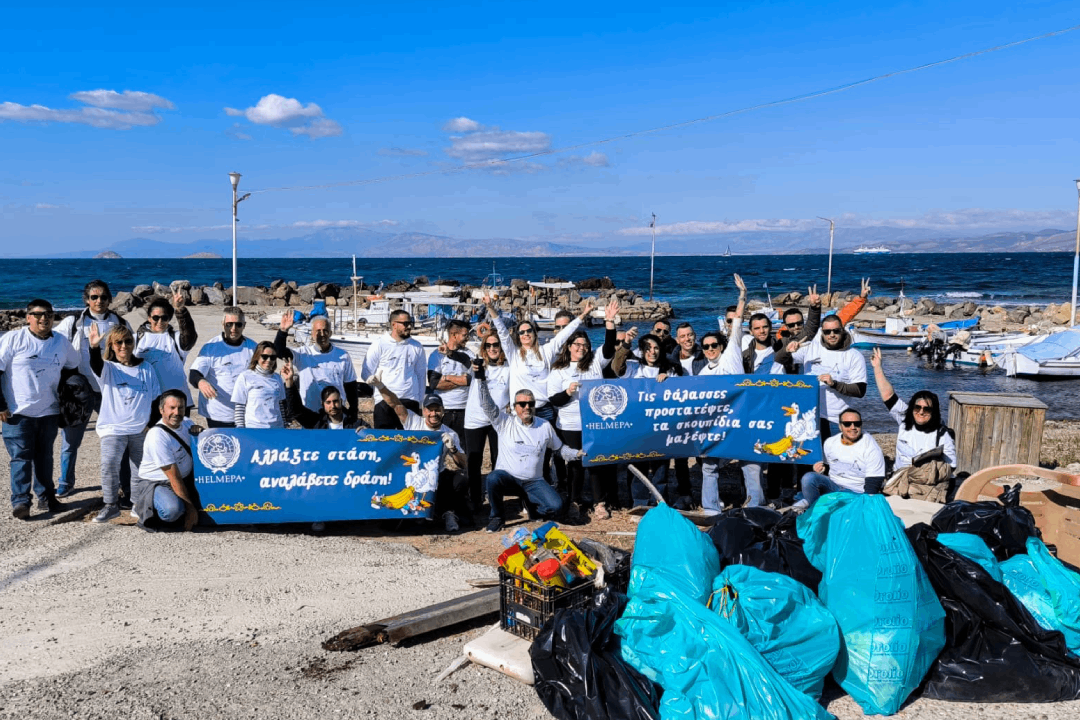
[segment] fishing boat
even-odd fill
[[[886,318],[884,328],[859,328],[851,324],[846,327],[853,340],[853,347],[862,348],[880,347],[884,349],[907,349],[916,341],[925,338],[929,325],[912,325],[908,319],[901,317]],[[934,324],[935,327],[943,331],[947,337],[961,330],[977,327],[979,320],[979,316],[971,318]]]
[[[889,254],[892,252],[890,248],[882,245],[877,246],[861,246],[853,250],[853,254],[861,255],[862,254]]]
[[[1080,330],[1077,326],[1073,328],[1041,337],[1036,341],[1006,351],[996,360],[996,364],[1005,370],[1007,375],[1037,379],[1071,378],[1080,376]]]

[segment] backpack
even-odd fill
[[[58,387],[58,397],[60,410],[59,427],[75,427],[87,424],[94,410],[95,393],[87,378],[79,372],[73,372]]]

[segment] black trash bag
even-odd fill
[[[620,642],[613,629],[627,602],[626,596],[606,587],[586,608],[558,610],[543,627],[530,648],[537,694],[549,712],[559,720],[659,720],[660,688],[623,661],[620,656]]]
[[[936,530],[921,522],[907,530],[908,537],[946,613],[946,645],[928,672],[921,689],[921,695],[934,699],[959,702],[1014,703],[1052,702],[1080,699],[1080,659],[1069,654],[1061,632],[1044,630],[1011,592],[976,563],[938,542]]]
[[[1021,484],[1011,486],[1006,486],[999,503],[995,501],[982,501],[976,502],[958,501],[950,502],[935,514],[931,522],[932,527],[939,532],[946,533],[955,532],[975,534],[982,538],[1001,563],[1017,554],[1026,554],[1026,540],[1030,537],[1042,538],[1041,534],[1030,511],[1020,506]]]
[[[800,582],[816,593],[823,574],[809,562],[803,550],[803,542],[798,536],[796,530],[797,515],[791,512],[783,514],[766,507],[735,508],[721,514],[708,533],[720,555],[721,568],[734,564],[749,565],[765,571],[783,574]]]

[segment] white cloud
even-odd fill
[[[547,133],[536,131],[521,132],[515,131],[501,131],[496,127],[489,129],[450,137],[451,147],[446,149],[446,155],[469,163],[496,160],[508,155],[529,154],[549,150],[551,146],[551,138]]]
[[[245,141],[252,140],[252,136],[243,132],[239,123],[235,123],[232,127],[226,130],[225,134],[229,137],[236,140]]]
[[[821,220],[779,219],[749,219],[735,222],[719,221],[689,221],[665,225],[661,224],[656,226],[656,232],[668,235],[694,235],[760,231],[804,231],[821,224]],[[622,235],[651,235],[651,230],[648,226],[619,229],[618,233]]]
[[[487,128],[478,122],[465,117],[459,117],[450,120],[443,127],[444,132],[451,133],[470,133],[482,131]]]
[[[322,108],[314,102],[304,106],[299,100],[275,94],[269,94],[261,98],[255,106],[242,110],[226,106],[225,111],[229,117],[244,117],[251,123],[289,129],[293,135],[306,135],[312,139],[334,136],[342,134],[342,128],[338,123],[325,117]]]
[[[377,153],[382,156],[399,157],[423,157],[428,155],[428,152],[422,149],[394,147],[388,148],[380,148]]]
[[[45,203],[37,203],[34,207],[35,209],[42,210],[58,209],[62,206],[53,204]]]
[[[144,226],[133,226],[131,230],[138,233],[149,234],[173,233],[190,232],[204,232],[229,229],[230,225],[201,226],[175,227],[148,225]]]
[[[71,97],[87,106],[68,109],[58,109],[36,104],[27,106],[12,102],[0,102],[0,121],[9,120],[20,122],[33,122],[82,124],[97,128],[125,130],[135,126],[150,126],[158,124],[163,119],[153,110],[158,109],[175,109],[174,104],[163,97],[154,94],[127,90],[122,93],[111,90],[76,91]]]
[[[588,155],[583,158],[582,162],[587,165],[595,167],[607,167],[609,163],[608,157],[603,153],[597,151],[593,151]]]
[[[398,225],[398,221],[387,219],[373,222],[354,220],[330,220],[320,219],[309,221],[297,221],[289,225],[289,227],[304,228],[314,228],[318,229],[327,228],[347,228],[354,227],[358,228],[367,227],[393,227]]]
[[[98,89],[98,90],[74,92],[70,97],[82,103],[96,107],[130,111],[150,111],[156,108],[175,109],[174,103],[158,95],[146,92],[125,90],[121,93],[112,90]]]

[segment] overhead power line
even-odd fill
[[[438,169],[366,179],[336,182],[316,185],[277,187],[253,190],[253,194],[272,192],[324,189],[375,184],[393,181],[495,167],[573,151],[596,147],[605,144],[708,122],[758,110],[802,102],[842,92],[890,78],[933,68],[971,58],[1068,33],[1080,29],[1080,24],[1073,26],[932,62],[882,74],[837,86],[781,99],[756,104],[703,117],[557,148],[553,148],[526,154]]]

